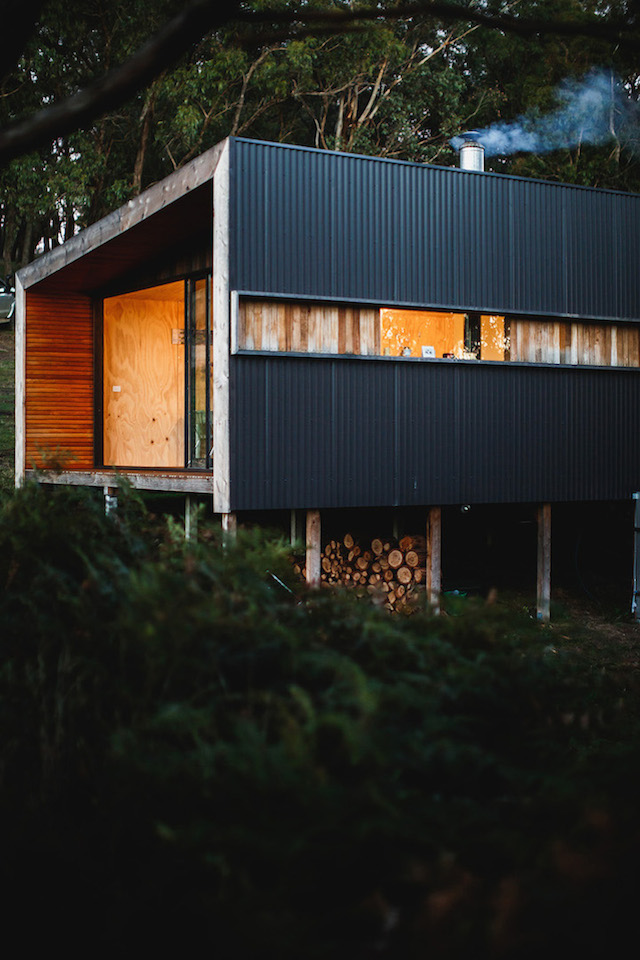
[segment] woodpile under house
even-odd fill
[[[426,538],[418,536],[404,536],[397,543],[375,537],[364,545],[359,544],[350,532],[340,540],[331,539],[321,551],[320,565],[321,569],[320,580],[323,584],[344,586],[368,594],[390,610],[409,608],[421,601],[421,595],[425,589],[425,569],[427,553]],[[296,564],[294,568],[297,573],[306,579],[306,567]]]

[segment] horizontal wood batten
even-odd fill
[[[106,471],[78,471],[64,470],[60,472],[29,470],[25,473],[28,479],[33,479],[46,483],[77,486],[118,487],[123,479],[137,489],[158,491],[213,494],[213,475],[203,474],[158,472]]]
[[[26,297],[25,423],[26,427],[25,461],[27,465],[42,466],[51,457],[82,467],[92,467],[94,459],[94,379],[93,314],[91,298],[77,295],[49,296],[28,290]]]

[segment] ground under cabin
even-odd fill
[[[18,483],[34,469],[58,464],[50,482],[96,485],[112,496],[121,475],[141,489],[205,497],[228,529],[245,516],[270,518],[284,512],[307,544],[306,576],[318,580],[333,516],[344,510],[417,517],[412,535],[424,538],[419,573],[434,606],[439,601],[448,518],[464,511],[526,509],[535,522],[539,615],[549,617],[552,518],[575,505],[619,504],[630,513],[640,484],[640,301],[638,217],[640,196],[466,170],[398,162],[231,138],[17,274],[16,462]]]

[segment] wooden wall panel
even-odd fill
[[[141,295],[110,298],[104,301],[104,464],[125,467],[184,467],[184,312],[183,283],[169,285],[153,299],[143,299]],[[170,292],[175,288],[177,296],[170,298]]]
[[[537,363],[559,363],[583,365],[616,366],[640,366],[640,330],[637,326],[560,321],[512,319],[510,323],[510,360]]]
[[[336,354],[407,356],[420,357],[422,345],[433,346],[437,357],[449,352],[460,358],[464,357],[464,314],[385,308],[338,307],[334,305],[250,300],[240,300],[238,342],[239,349]],[[481,315],[481,360],[507,360],[535,363],[640,366],[640,328],[636,326],[534,319],[505,318],[501,316]]]
[[[380,322],[378,309],[364,307],[345,307],[329,304],[265,301],[242,299],[239,305],[238,328],[238,349],[273,351],[278,352],[304,352],[329,354],[380,355]]]
[[[92,304],[90,298],[77,295],[48,296],[27,290],[26,294],[25,359],[25,428],[26,436],[25,467],[43,466],[53,458],[71,469],[88,468],[94,466],[94,357]]]

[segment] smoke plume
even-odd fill
[[[623,86],[611,72],[594,69],[579,80],[567,78],[555,90],[558,108],[544,115],[525,114],[509,122],[500,122],[478,131],[478,141],[485,147],[485,156],[510,155],[519,152],[544,153],[563,148],[570,148],[585,144],[600,145],[615,139],[635,153],[640,153],[640,104],[632,100]],[[451,140],[451,145],[458,150],[465,138],[458,136]]]

